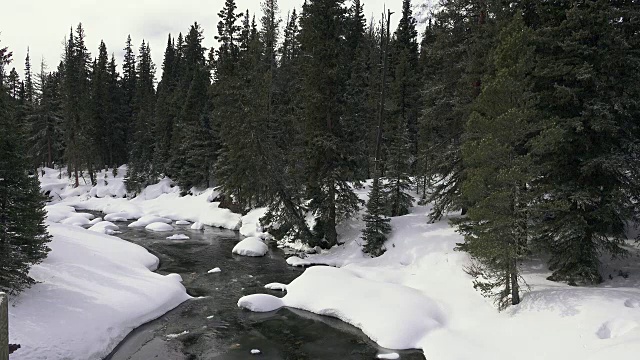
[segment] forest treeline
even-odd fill
[[[547,254],[552,280],[578,284],[600,283],[600,256],[624,256],[625,229],[636,219],[639,190],[640,60],[640,4],[635,0],[514,1],[494,0],[440,0],[419,36],[412,9],[422,2],[403,0],[393,16],[401,18],[396,29],[389,29],[387,14],[381,14],[380,21],[365,21],[363,0],[309,0],[282,18],[276,0],[263,0],[261,18],[238,10],[234,0],[226,0],[218,15],[217,48],[203,48],[203,36],[212,36],[196,23],[184,34],[168,35],[160,79],[155,79],[156,65],[151,60],[149,44],[143,41],[136,50],[128,37],[120,70],[102,42],[95,58],[89,53],[81,23],[67,35],[65,53],[56,71],[33,71],[28,56],[22,80],[15,69],[0,74],[13,121],[28,145],[29,168],[65,166],[78,186],[79,174],[87,172],[94,184],[96,170],[128,164],[127,187],[132,194],[168,175],[186,195],[192,188],[219,187],[225,204],[240,212],[261,206],[270,208],[263,221],[273,235],[301,238],[313,246],[329,247],[338,243],[336,224],[357,214],[363,205],[353,190],[367,179],[374,179],[366,206],[363,250],[375,257],[383,253],[391,217],[407,214],[414,201],[409,192],[417,190],[422,202],[433,204],[432,221],[459,210],[465,215],[452,220],[465,240],[458,246],[477,261],[468,271],[478,277],[474,284],[501,307],[519,302],[521,260],[534,255]]]

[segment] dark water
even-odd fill
[[[301,274],[302,270],[286,265],[284,252],[272,245],[266,257],[254,258],[231,255],[232,248],[240,239],[237,232],[207,227],[204,231],[189,230],[189,226],[174,226],[176,231],[168,233],[156,233],[140,229],[129,229],[124,222],[119,224],[123,233],[117,236],[143,246],[160,258],[160,274],[177,273],[182,276],[184,285],[191,296],[205,298],[189,300],[163,316],[134,330],[106,359],[113,360],[186,359],[374,359],[381,349],[356,328],[333,318],[320,316],[300,310],[284,308],[271,313],[254,313],[237,308],[237,301],[241,296],[254,293],[267,293],[283,297],[283,292],[264,289],[264,285],[271,282],[288,283]],[[400,352],[402,359],[425,359],[420,351]],[[166,237],[175,233],[185,233],[191,240],[167,240]],[[207,274],[207,270],[221,267],[222,273]],[[251,349],[260,349],[261,355],[251,355]],[[186,331],[183,335],[172,337]]]

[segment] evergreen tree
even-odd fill
[[[138,62],[136,66],[136,91],[134,99],[133,116],[134,114],[134,131],[129,141],[131,149],[129,157],[129,167],[126,178],[127,190],[134,192],[138,192],[145,186],[150,184],[156,180],[152,165],[154,146],[153,134],[155,122],[155,89],[154,85],[155,81],[155,66],[152,61],[150,48],[148,44],[143,40],[139,50]]]
[[[92,140],[98,151],[97,155],[100,167],[104,167],[107,165],[113,165],[109,149],[110,145],[114,141],[113,136],[113,131],[115,123],[111,105],[110,83],[111,77],[109,73],[109,60],[105,43],[101,41],[99,48],[98,58],[94,62],[91,81],[91,101],[92,122],[91,126]]]
[[[94,162],[95,148],[92,144],[90,134],[91,127],[90,122],[91,117],[89,104],[90,104],[89,94],[90,56],[84,42],[85,35],[83,27],[79,24],[74,35],[73,29],[70,33],[65,51],[64,62],[63,85],[64,121],[63,125],[65,138],[65,146],[64,157],[68,166],[67,171],[74,176],[74,186],[80,186],[80,173],[87,169],[92,183],[95,183],[94,168]]]
[[[517,16],[502,32],[500,43],[493,53],[496,75],[484,82],[483,91],[474,102],[473,111],[466,126],[466,138],[462,151],[466,174],[462,186],[462,193],[469,208],[467,216],[456,221],[459,232],[464,235],[464,243],[458,247],[466,251],[478,261],[475,272],[478,277],[474,280],[474,287],[481,290],[484,296],[493,297],[500,310],[511,304],[515,305],[520,302],[520,276],[519,263],[526,254],[528,243],[529,204],[533,204],[528,185],[536,176],[528,149],[527,143],[536,130],[536,118],[532,103],[531,83],[529,75],[535,65],[534,49],[531,43],[532,31],[524,25],[521,17]]]
[[[365,227],[362,232],[362,237],[365,242],[363,246],[363,251],[374,257],[382,255],[385,251],[384,243],[386,242],[386,236],[391,230],[390,219],[384,215],[386,211],[379,180],[376,177],[369,193],[369,199],[366,206],[366,212],[362,219],[365,223]]]
[[[28,117],[28,121],[30,129],[30,139],[31,146],[29,150],[29,154],[35,167],[42,166],[53,167],[54,163],[61,160],[62,140],[63,136],[62,131],[62,110],[61,87],[61,78],[59,73],[47,73],[44,59],[41,63],[40,71],[36,77],[36,90],[37,105],[34,112]]]
[[[307,188],[310,210],[316,215],[315,238],[310,244],[318,243],[325,247],[330,247],[338,243],[336,225],[341,220],[349,217],[359,208],[359,202],[347,180],[353,170],[345,160],[349,145],[342,138],[344,125],[342,121],[343,110],[340,99],[344,95],[346,80],[342,66],[340,54],[344,48],[344,38],[346,13],[342,0],[311,0],[303,7],[304,13],[301,22],[301,47],[304,59],[303,76],[303,93],[305,132],[305,147]]]
[[[621,246],[625,238],[625,222],[637,215],[638,171],[638,108],[636,104],[638,96],[638,54],[628,50],[638,45],[637,32],[629,19],[639,15],[637,4],[594,0],[568,3],[562,8],[545,4],[538,10],[546,23],[536,31],[535,40],[538,63],[533,74],[537,105],[543,120],[542,130],[533,142],[533,155],[543,174],[534,182],[539,202],[537,212],[545,215],[539,221],[538,234],[543,237],[551,253],[550,268],[554,271],[550,279],[575,284],[594,284],[602,280],[599,270],[599,254],[622,255],[625,251]]]
[[[169,34],[164,56],[162,77],[158,85],[157,93],[156,112],[156,125],[154,129],[155,147],[153,162],[153,166],[158,174],[170,175],[171,170],[168,165],[171,158],[172,143],[174,126],[174,122],[177,116],[176,92],[178,85],[178,64],[177,51],[174,41]]]
[[[0,48],[0,290],[12,293],[17,293],[36,282],[28,274],[31,265],[41,262],[49,250],[46,244],[50,238],[46,230],[44,223],[46,213],[44,209],[45,199],[40,193],[38,177],[27,175],[31,167],[24,153],[23,145],[25,141],[16,127],[12,112],[16,105],[9,94],[6,80],[5,66],[11,62],[11,54],[4,48]]]

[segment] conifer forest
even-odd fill
[[[437,359],[430,331],[455,323],[446,309],[476,295],[493,309],[516,316],[545,298],[541,289],[561,288],[570,293],[610,287],[620,289],[627,310],[640,308],[640,282],[628,280],[640,274],[640,252],[636,238],[640,197],[640,2],[636,0],[437,0],[388,0],[385,13],[370,15],[366,0],[301,0],[297,9],[282,9],[276,0],[263,0],[251,10],[241,9],[235,0],[212,1],[208,10],[219,18],[216,29],[205,29],[197,22],[158,45],[132,35],[115,44],[87,43],[84,23],[73,24],[67,34],[54,34],[65,43],[59,59],[16,59],[0,38],[0,289],[19,299],[48,282],[48,264],[65,251],[56,238],[83,237],[56,223],[81,226],[98,224],[101,234],[119,234],[117,222],[157,217],[142,224],[147,230],[164,231],[157,223],[184,222],[237,230],[245,238],[232,253],[251,256],[271,240],[300,252],[286,262],[292,266],[332,265],[333,275],[312,267],[290,283],[280,305],[336,317],[359,328],[383,349],[422,349],[428,359]],[[359,313],[413,305],[413,292],[391,304],[354,284],[367,280],[417,289],[440,304],[438,294],[455,302],[428,312],[437,324],[412,343],[409,335],[393,341],[393,324],[386,331],[367,324],[373,317]],[[640,313],[588,333],[625,335],[630,348],[596,359],[632,359],[631,349],[640,350]],[[361,311],[301,299],[304,293],[321,298],[324,281],[354,298],[366,293]],[[273,310],[250,294],[238,300],[238,306],[254,311]],[[14,354],[36,359],[41,355],[25,335],[11,340],[28,344]],[[186,300],[187,279],[180,290],[152,320]],[[197,206],[215,204],[215,213],[182,216],[179,209]],[[411,282],[397,271],[404,266],[429,275]],[[152,61],[151,46],[165,48],[162,64]],[[592,295],[578,295],[567,302],[589,306]],[[105,358],[114,347],[86,353],[86,358]],[[281,358],[348,358],[293,353]],[[90,210],[104,215],[60,215],[63,211]],[[99,194],[121,181],[122,193]],[[352,271],[358,279],[348,281],[336,271]],[[439,282],[450,284],[431,294],[428,288]],[[409,330],[418,310],[400,326]],[[158,199],[173,196],[161,212]],[[237,250],[250,236],[257,244]],[[447,291],[464,278],[463,290]],[[59,353],[60,358],[76,358],[78,353]],[[215,47],[205,47],[204,39],[215,39]],[[63,183],[58,192],[48,179]],[[491,354],[473,350],[480,360]],[[124,216],[134,206],[139,215]],[[380,288],[380,294],[403,292]]]

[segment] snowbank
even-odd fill
[[[398,349],[410,349],[419,347],[421,339],[431,332],[440,328],[446,323],[446,318],[438,304],[418,291],[404,286],[388,283],[382,283],[361,278],[349,270],[321,266],[308,268],[302,275],[286,286],[287,295],[281,299],[269,295],[261,294],[249,295],[240,299],[238,306],[254,311],[271,311],[279,302],[283,305],[337,318],[362,329],[370,338],[383,347]],[[366,299],[366,301],[351,301],[354,299]]]
[[[134,328],[160,316],[189,298],[182,285],[175,276],[163,276],[150,271],[157,267],[158,259],[139,246],[123,240],[76,227],[51,223],[48,228],[53,237],[50,246],[52,250],[44,262],[31,268],[30,276],[40,282],[12,300],[9,313],[10,333],[10,343],[20,343],[22,348],[12,355],[12,360],[29,359],[102,359]]]
[[[180,196],[180,189],[168,178],[163,179],[157,184],[149,186],[133,199],[127,199],[124,184],[124,178],[127,170],[125,166],[118,168],[115,177],[112,171],[100,171],[97,175],[97,186],[91,186],[88,179],[81,179],[80,186],[75,189],[72,185],[73,181],[67,177],[67,172],[44,168],[45,175],[40,177],[42,191],[50,195],[53,204],[72,206],[76,208],[102,212],[106,214],[105,220],[115,222],[141,218],[148,215],[181,222],[198,223],[211,226],[237,230],[242,226],[253,231],[245,230],[249,233],[260,235],[257,219],[258,214],[252,214],[245,221],[241,215],[219,207],[219,202],[210,202],[216,197],[217,193],[214,189],[208,189],[194,195]],[[155,221],[143,221],[134,223],[133,227],[144,227]],[[52,214],[49,220],[55,222],[63,221],[56,214]]]
[[[232,250],[232,253],[244,256],[258,257],[263,256],[268,252],[268,247],[260,238],[254,237],[249,237],[239,242]]]

